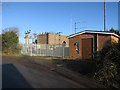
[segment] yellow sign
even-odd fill
[[[78,46],[76,44],[76,50],[78,50]]]
[[[53,45],[51,45],[50,48],[53,48]]]
[[[53,45],[50,45],[50,49],[53,50]]]
[[[40,45],[37,45],[37,48],[40,48]]]

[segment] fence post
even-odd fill
[[[25,45],[25,56],[27,53],[27,45]]]
[[[41,57],[41,47],[39,50],[40,55]]]
[[[63,59],[64,57],[64,45],[62,45],[63,49]]]
[[[31,46],[31,57],[32,55],[32,44]]]
[[[46,55],[44,56],[47,56],[47,43],[46,45],[46,49],[45,53]]]
[[[54,43],[52,53],[52,57],[56,56],[54,55],[55,49],[55,45]]]
[[[36,54],[37,52],[36,56],[38,56],[38,47],[36,43]]]

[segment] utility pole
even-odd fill
[[[118,17],[118,30],[120,34],[120,17]],[[120,0],[118,3],[118,16],[120,16]]]
[[[31,30],[28,31],[27,29],[28,39],[28,46],[29,44],[29,37],[30,39],[29,35],[31,31]]]
[[[28,34],[28,46],[29,44],[29,32]]]
[[[27,33],[25,31],[25,38],[24,36],[25,40],[25,45],[27,45]]]
[[[104,30],[106,33],[106,0],[104,0]]]
[[[26,33],[25,31],[25,37],[26,41],[25,39],[25,44],[27,44],[27,37],[28,39],[28,46],[29,44],[29,37],[30,39],[29,35],[31,31],[30,29],[28,32],[28,29]]]
[[[25,38],[24,36],[25,40],[25,53],[27,53],[27,46],[26,48],[27,44],[27,32],[25,30]]]
[[[28,46],[29,44],[29,37],[30,39],[29,35],[31,31],[31,30],[28,31],[27,29],[28,37]]]

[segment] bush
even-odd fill
[[[18,53],[19,51],[18,43],[19,39],[18,41],[17,29],[16,31],[12,30],[14,31],[11,30],[7,31],[3,30],[5,31],[2,33],[2,49],[3,53],[14,54],[14,53]],[[7,28],[7,30],[8,30],[8,29]]]
[[[94,56],[95,56],[94,60],[96,65],[94,66],[96,66],[96,70],[94,74],[94,79],[109,87],[116,88],[120,88],[120,41],[119,43],[109,42],[108,42],[106,47],[105,47],[100,51],[95,53]]]

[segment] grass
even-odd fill
[[[44,56],[32,56],[19,54],[10,54],[4,53],[0,53],[0,55],[5,56],[12,56],[23,57],[36,58],[51,59],[67,59],[69,58],[64,58],[56,57]]]
[[[68,59],[70,58],[65,58],[57,57],[45,56],[28,56],[33,58],[37,58],[50,59]]]
[[[28,55],[16,54],[10,54],[4,53],[0,53],[0,55],[5,56],[17,56],[19,57],[24,56],[28,56]]]

